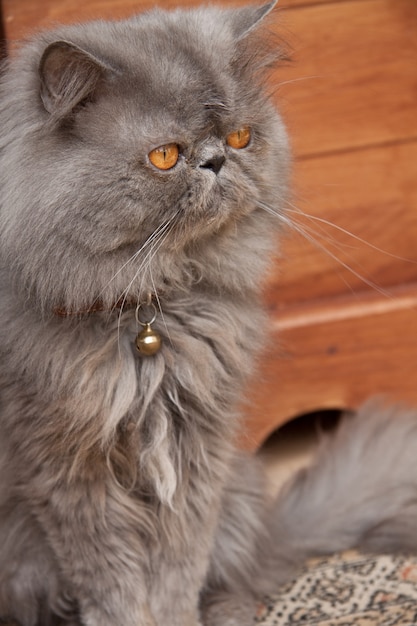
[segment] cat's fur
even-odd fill
[[[254,460],[234,451],[233,442],[238,424],[237,407],[267,326],[258,297],[287,195],[289,158],[285,129],[263,88],[265,73],[273,58],[260,25],[272,4],[226,11],[214,8],[168,13],[157,11],[117,23],[99,22],[42,33],[26,44],[4,70],[1,89],[0,132],[1,262],[0,617],[14,618],[24,626],[68,624],[91,626],[247,626],[253,622],[254,598],[274,589],[309,555],[359,544],[366,548],[416,548],[416,497],[417,421],[413,414],[403,414],[396,420],[368,412],[345,424],[334,442],[324,446],[318,465],[298,476],[276,503],[265,504],[262,473]],[[139,355],[134,344],[138,329],[134,305],[145,301],[152,292],[158,311],[154,327],[162,337],[162,350],[151,357]],[[173,142],[181,147],[180,161],[171,171],[158,171],[146,157],[153,148]],[[238,150],[226,145],[226,135],[246,125],[253,129],[250,146]]]

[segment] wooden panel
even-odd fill
[[[105,18],[103,19],[121,18],[157,6],[164,8],[174,8],[178,6],[186,7],[206,3],[195,0],[90,0],[82,4],[77,0],[3,0],[3,10],[5,18],[8,39],[13,41],[25,37],[35,29],[48,27],[57,22],[67,23],[90,19]],[[280,9],[314,4],[318,2],[331,2],[335,0],[280,0],[278,13]],[[244,0],[211,0],[211,3],[221,4],[225,6],[234,6],[251,3]],[[341,3],[344,0],[336,0]]]
[[[370,287],[366,281],[374,283],[376,289],[408,281],[417,281],[417,141],[409,143],[382,146],[302,161],[296,164],[295,190],[294,198],[289,207],[289,216],[316,232],[317,248],[298,234],[287,240],[283,248],[283,258],[278,261],[268,285],[267,303],[273,309],[303,301],[349,292],[358,293]],[[300,218],[295,212],[297,208],[336,225],[332,228],[318,221]],[[370,244],[366,245],[343,233],[343,227]],[[342,263],[348,264],[353,270],[343,268]],[[371,246],[378,246],[383,251],[378,251]],[[355,276],[353,272],[360,274],[364,279]],[[405,257],[408,261],[391,256]]]
[[[3,0],[4,19],[7,39],[11,41],[20,40],[39,28],[48,28],[57,23],[71,23],[100,18],[107,19],[115,19],[125,17],[151,7],[154,3],[150,0],[125,0],[121,1],[109,0],[93,0],[80,4],[79,0]],[[168,8],[175,6],[175,2],[170,0],[164,0],[164,5]]]
[[[417,136],[417,2],[413,0],[362,0],[313,6],[282,13],[283,19],[276,18],[276,28],[285,36],[286,31],[294,49],[293,67],[280,69],[275,75],[276,84],[285,83],[278,91],[277,96],[287,119],[297,156],[342,150],[350,146],[363,146]]]
[[[158,6],[165,9],[170,9],[178,7],[190,7],[205,3],[193,0],[126,0],[115,2],[115,0],[92,0],[80,6],[79,0],[4,0],[4,12],[7,29],[7,38],[12,41],[25,37],[35,29],[48,27],[56,23],[70,23],[85,20],[101,18],[106,19],[119,19]],[[313,4],[318,0],[281,0],[278,8],[301,6]],[[249,3],[244,0],[238,0],[231,2],[227,0],[211,0],[211,4],[220,4],[224,6],[237,6]],[[333,0],[323,0],[328,3]]]
[[[252,404],[247,410],[246,429],[241,443],[248,449],[256,449],[274,429],[293,417],[319,409],[354,409],[368,399],[370,395],[381,394],[389,401],[417,405],[417,387],[415,377],[417,362],[417,344],[414,339],[417,334],[417,284],[404,290],[398,290],[393,300],[387,300],[373,294],[356,302],[342,300],[329,302],[327,307],[307,307],[289,311],[287,315],[283,315],[270,329],[271,349],[262,362],[261,375],[253,382],[251,396]]]

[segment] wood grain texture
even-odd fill
[[[277,261],[268,284],[267,301],[272,311],[277,312],[290,305],[351,292],[354,299],[365,290],[387,289],[387,296],[391,285],[417,281],[417,141],[389,144],[302,160],[295,164],[294,195],[288,209],[288,215],[296,224],[300,223],[314,243],[295,233],[287,238],[282,247],[282,257]],[[299,215],[298,209],[314,217],[310,218]]]
[[[243,447],[256,450],[272,431],[292,417],[324,409],[355,409],[371,396],[378,396],[386,402],[417,404],[417,395],[415,374],[417,361],[417,344],[414,340],[417,334],[417,285],[411,285],[393,292],[393,298],[388,300],[376,294],[369,294],[354,302],[349,298],[333,299],[319,304],[290,309],[270,326],[270,345],[261,363],[261,372],[252,386],[249,406],[245,406],[246,416],[246,428],[241,440]]]
[[[191,7],[200,3],[195,0],[87,0],[82,4],[77,0],[3,0],[3,12],[6,25],[7,37],[9,41],[17,41],[27,36],[36,29],[49,27],[55,23],[71,23],[83,20],[102,18],[107,19],[119,19],[157,6],[166,9],[178,7]],[[345,0],[279,0],[278,9],[312,5],[319,3],[341,2]],[[244,0],[211,0],[211,4],[218,4],[231,7],[249,3]]]
[[[291,67],[277,70],[274,81],[284,85],[277,91],[277,98],[286,117],[297,157],[345,150],[349,147],[359,147],[417,137],[417,116],[416,111],[417,89],[417,2],[413,0],[363,0],[347,2],[315,5],[283,12],[275,17],[275,28],[290,40],[294,50],[294,61]]]

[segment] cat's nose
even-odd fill
[[[205,161],[201,164],[200,163],[200,168],[208,169],[212,171],[217,175],[220,171],[225,161],[225,156],[223,155],[216,155],[211,157]]]

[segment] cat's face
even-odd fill
[[[13,211],[5,207],[5,238],[12,243],[24,277],[33,291],[48,290],[53,300],[86,303],[99,296],[113,300],[128,287],[132,292],[149,289],[149,280],[168,283],[180,280],[181,265],[213,263],[212,255],[237,248],[236,232],[249,233],[258,221],[261,233],[269,218],[257,208],[259,200],[275,207],[280,203],[286,180],[287,148],[281,122],[260,88],[256,65],[258,61],[250,32],[269,7],[240,11],[203,10],[187,13],[154,13],[119,24],[94,23],[83,27],[67,28],[37,40],[21,59],[20,103],[14,102],[16,124],[8,120],[12,140],[3,153],[15,169],[13,178],[2,182],[14,203]],[[66,276],[67,286],[58,288],[58,277]],[[35,276],[43,271],[42,285]]]

